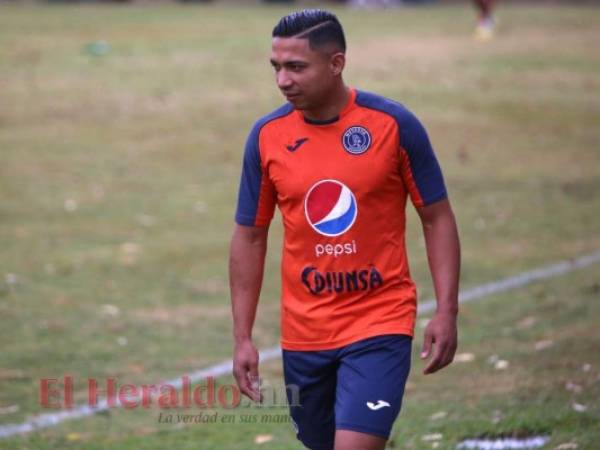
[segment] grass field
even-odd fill
[[[281,104],[267,60],[270,30],[285,9],[206,6],[0,6],[0,420],[0,425],[20,422],[45,410],[38,403],[39,379],[74,376],[77,403],[85,401],[86,378],[116,377],[120,383],[147,383],[175,377],[230,357],[232,344],[226,266],[243,142],[254,120]],[[472,41],[473,12],[466,5],[365,12],[337,9],[349,39],[347,83],[400,100],[424,120],[442,164],[460,228],[463,247],[463,288],[600,249],[600,50],[600,8],[509,6],[500,7],[498,37],[486,45]],[[423,364],[415,358],[403,408],[389,446],[398,449],[452,449],[462,438],[485,435],[544,433],[552,436],[547,448],[597,449],[600,441],[600,336],[600,269],[593,267],[461,308],[459,353],[473,353],[472,362],[456,363],[435,376],[421,376]],[[249,449],[298,449],[290,423],[240,424],[241,416],[263,414],[255,408],[235,410],[238,424],[158,424],[158,409],[114,411],[21,437],[0,440],[2,449]],[[260,348],[278,343],[280,224],[275,220],[254,340]],[[433,296],[420,230],[411,207],[407,237],[413,273],[423,299]],[[274,384],[281,383],[280,361],[263,364],[263,376]],[[88,54],[87,44],[106,39],[110,51],[101,57]],[[501,371],[489,359],[495,355],[509,364]],[[257,434],[273,437],[266,444],[254,444]],[[415,356],[423,337],[419,327],[415,341]]]

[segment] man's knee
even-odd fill
[[[383,437],[361,432],[349,430],[340,430],[336,430],[334,450],[384,450],[387,440]]]

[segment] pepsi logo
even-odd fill
[[[307,220],[314,230],[323,235],[331,237],[341,235],[350,229],[356,220],[357,214],[357,204],[355,196],[347,186],[336,180],[327,179],[319,181],[312,186],[305,197],[305,212]]]

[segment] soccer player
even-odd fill
[[[308,449],[363,450],[383,449],[399,411],[410,366],[416,311],[416,289],[410,275],[405,247],[405,207],[409,196],[422,221],[428,258],[437,298],[437,310],[427,326],[421,357],[429,360],[423,372],[430,375],[452,362],[457,346],[457,297],[460,259],[457,229],[440,169],[424,127],[407,108],[391,100],[347,86],[342,79],[346,46],[343,29],[335,15],[321,10],[305,10],[283,17],[273,30],[271,61],[278,87],[288,102],[256,122],[246,142],[230,260],[230,277],[235,343],[233,369],[240,391],[258,402],[258,353],[252,341],[252,332],[261,286],[269,225],[276,205],[281,211],[285,231],[282,262],[281,341],[285,382],[299,389],[299,401],[290,401],[290,411],[299,439]]]
[[[494,4],[494,0],[473,0],[474,3],[479,13],[478,22],[475,32],[475,38],[482,41],[487,41],[493,37],[495,23],[492,15],[492,11]]]

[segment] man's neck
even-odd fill
[[[348,102],[350,97],[350,90],[342,81],[331,93],[327,100],[323,105],[311,110],[303,110],[302,113],[307,119],[315,121],[326,121],[338,117],[342,110],[344,109]]]

